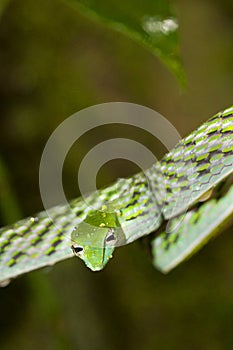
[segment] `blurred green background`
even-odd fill
[[[38,168],[44,145],[52,131],[67,117],[85,107],[100,103],[114,101],[127,101],[151,107],[165,116],[184,136],[214,113],[232,104],[233,79],[232,68],[233,7],[231,0],[177,0],[173,2],[178,15],[181,52],[187,76],[187,90],[182,90],[168,69],[156,58],[142,47],[124,36],[84,17],[61,1],[34,0],[12,0],[5,9],[0,20],[0,84],[1,166],[0,197],[1,201],[0,224],[4,225],[43,209],[38,184]],[[96,273],[90,272],[79,259],[71,259],[58,264],[52,268],[34,272],[15,280],[6,288],[0,289],[0,349],[80,349],[84,350],[113,349],[203,349],[208,350],[231,349],[233,342],[232,326],[233,322],[232,237],[229,229],[190,260],[165,277],[152,267],[148,252],[137,242],[117,250],[112,260],[103,271]],[[91,147],[109,137],[131,137],[147,146],[159,157],[164,151],[151,137],[133,128],[109,127],[86,134],[71,151],[65,164],[64,175],[65,190],[69,198],[77,196],[76,179],[78,163]],[[98,176],[98,186],[107,184],[119,176],[129,176],[137,170],[130,162],[116,161],[105,165]]]

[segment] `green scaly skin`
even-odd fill
[[[229,182],[223,182],[219,184],[220,189],[214,190],[210,199],[203,203],[198,203],[195,205],[187,213],[179,215],[170,221],[166,230],[162,230],[156,237],[151,240],[152,247],[153,263],[155,267],[164,273],[168,272],[194,254],[205,244],[233,222],[233,192],[232,177]]]
[[[140,173],[128,179],[120,179],[111,186],[90,195],[84,201],[80,198],[70,202],[70,207],[60,206],[51,209],[48,213],[42,212],[32,218],[27,218],[0,230],[0,282],[41,267],[54,264],[59,261],[73,256],[71,245],[75,254],[81,258],[89,268],[95,271],[103,268],[111,257],[115,246],[129,243],[141,237],[157,230],[166,222],[172,220],[169,224],[173,228],[172,232],[160,232],[157,237],[152,239],[152,250],[154,257],[154,263],[161,271],[166,272],[188,257],[199,248],[216,233],[216,227],[220,227],[222,223],[226,224],[232,217],[232,186],[229,184],[229,190],[208,199],[207,193],[219,184],[224,183],[233,171],[233,107],[215,115],[187,137],[179,142],[177,146],[162,159],[144,173]],[[207,225],[209,216],[213,221],[213,225]],[[206,197],[204,202],[198,202]]]

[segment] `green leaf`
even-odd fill
[[[148,49],[160,59],[172,72],[183,86],[185,85],[185,76],[179,53],[178,26],[178,21],[168,0],[142,0],[138,1],[132,0],[125,0],[123,3],[115,0],[65,0],[84,14],[97,20],[107,25],[111,28],[120,32],[134,40]]]

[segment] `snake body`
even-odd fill
[[[75,226],[80,233],[84,223],[96,227],[93,232],[107,234],[108,239],[110,233],[117,232],[120,243],[128,243],[157,230],[165,223],[169,221],[169,229],[158,233],[156,237],[152,238],[152,248],[154,265],[164,272],[168,271],[190,255],[213,235],[221,222],[229,222],[232,216],[233,191],[231,181],[227,191],[221,192],[209,198],[207,194],[231,177],[233,170],[233,106],[215,115],[188,136],[179,142],[175,148],[145,172],[137,174],[130,178],[117,180],[113,185],[89,195],[84,201],[80,198],[71,201],[69,206],[63,205],[51,208],[48,214],[44,211],[32,217],[24,219],[14,224],[0,229],[0,282],[4,281],[38,268],[56,263],[56,262],[73,256],[70,239]],[[105,246],[97,247],[102,250],[109,249],[109,258],[113,249]],[[212,228],[208,224],[208,220],[215,223]],[[206,195],[207,200],[200,204]],[[109,259],[105,259],[102,268]],[[102,242],[106,244],[105,238]]]

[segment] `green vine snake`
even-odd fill
[[[219,112],[177,144],[174,149],[165,155],[160,162],[155,163],[152,167],[127,179],[119,179],[112,185],[89,195],[85,200],[79,198],[71,201],[69,209],[64,204],[53,208],[46,212],[41,212],[35,216],[24,219],[14,224],[0,229],[0,282],[4,285],[6,281],[32,270],[47,266],[76,255],[80,257],[92,271],[101,270],[112,256],[115,247],[132,242],[147,235],[151,245],[154,266],[166,273],[194,253],[225,226],[231,224],[233,208],[233,186],[232,182],[233,166],[233,106],[222,112]],[[50,215],[57,220],[51,220]]]

